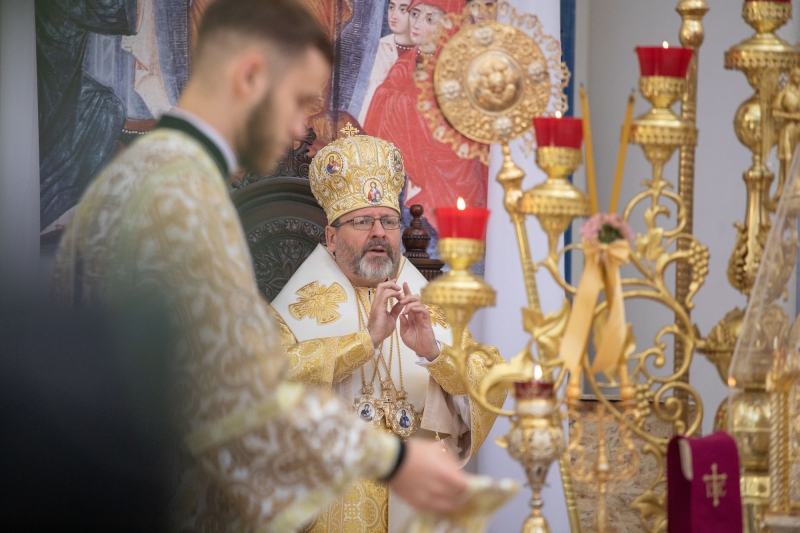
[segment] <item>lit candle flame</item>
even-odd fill
[[[459,197],[457,201],[457,208],[460,210],[465,210],[466,206],[464,199],[461,197]]]
[[[730,387],[734,387],[736,386],[736,382],[735,378],[731,377],[729,377],[728,380],[728,386]]]
[[[559,119],[562,118],[562,113],[560,111],[556,111],[555,114],[555,118]]]
[[[541,366],[537,364],[534,369],[534,378],[537,382],[538,381],[542,379],[543,374]]]
[[[662,45],[664,49],[668,49],[669,48],[669,44],[666,40],[664,41],[663,41]]]

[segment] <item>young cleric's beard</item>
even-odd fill
[[[341,265],[361,278],[375,284],[385,281],[393,275],[399,262],[400,251],[395,249],[384,239],[373,239],[366,243],[360,252],[351,247],[343,240],[338,241],[336,254],[337,260]],[[378,246],[384,247],[388,256],[384,258],[368,258],[367,255],[370,249]]]
[[[274,108],[272,99],[273,93],[271,89],[252,112],[246,124],[245,137],[241,142],[242,147],[239,154],[241,166],[257,174],[263,175],[271,172],[279,156],[276,136],[273,129],[269,125],[274,124]]]

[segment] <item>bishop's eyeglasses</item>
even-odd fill
[[[380,220],[381,224],[385,230],[395,230],[400,228],[400,216],[387,216],[380,218],[376,218],[369,216],[358,216],[351,219],[336,224],[332,224],[332,227],[340,227],[351,222],[356,230],[367,231],[373,228],[376,220]]]

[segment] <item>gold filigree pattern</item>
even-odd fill
[[[431,322],[434,326],[439,326],[443,328],[448,329],[450,326],[446,319],[444,313],[440,307],[436,305],[425,304],[425,306],[428,310],[430,314]]]
[[[567,99],[564,90],[568,84],[570,73],[561,59],[560,40],[544,33],[543,27],[537,16],[527,13],[519,13],[506,2],[501,2],[496,10],[498,16],[509,20],[511,24],[532,34],[533,45],[538,51],[536,61],[529,61],[519,66],[512,66],[508,61],[509,54],[489,61],[493,70],[499,67],[503,72],[488,73],[485,78],[493,78],[494,91],[490,90],[490,100],[501,102],[500,107],[508,105],[504,100],[515,101],[516,97],[508,85],[536,87],[538,114],[545,114],[551,102],[553,111],[567,112]],[[446,102],[459,100],[467,96],[467,89],[471,84],[475,90],[480,84],[466,82],[450,77],[434,83],[439,61],[433,56],[425,56],[415,77],[415,82],[420,91],[418,98],[418,107],[436,140],[449,145],[458,156],[465,159],[479,158],[481,162],[488,165],[489,153],[488,146],[472,140],[450,125],[442,112],[441,106]],[[449,14],[449,23],[439,24],[438,43],[443,46],[452,35],[469,31],[472,38],[468,44],[477,48],[488,50],[498,46],[498,34],[487,29],[498,23],[486,22],[457,33],[453,30],[460,28],[465,21],[471,20],[468,5],[464,14]],[[527,153],[533,153],[535,141],[529,120],[519,120],[528,124],[523,130],[516,122],[516,118],[498,116],[495,120],[487,122],[483,132],[513,132],[506,135],[523,136],[522,148]],[[504,110],[506,114],[523,107],[523,98]],[[472,99],[481,99],[477,91],[473,90]],[[484,78],[482,74],[476,70],[474,78]],[[500,87],[499,76],[505,80],[504,87]],[[543,94],[545,86],[548,93],[545,98]],[[471,62],[473,56],[467,56]]]
[[[389,507],[388,490],[385,484],[365,480],[361,480],[351,485],[343,497],[336,500],[305,529],[303,533],[328,533],[335,532],[358,533],[388,533]]]
[[[316,320],[319,325],[332,323],[339,319],[341,315],[335,310],[339,308],[337,303],[346,302],[347,298],[344,290],[336,281],[329,287],[321,286],[315,281],[300,288],[296,293],[299,297],[296,303],[289,305],[289,311],[295,319],[301,320],[307,316]]]
[[[272,313],[278,325],[281,341],[288,359],[288,375],[289,379],[323,387],[329,389],[333,383],[341,381],[370,360],[374,352],[372,341],[367,332],[361,331],[339,337],[316,339],[299,342],[289,327],[278,313],[273,310]]]
[[[196,455],[182,457],[172,529],[222,533],[245,530],[294,531],[356,478],[384,476],[394,464],[398,445],[395,438],[373,430],[348,415],[327,391],[304,389],[300,397],[279,392],[288,375],[276,324],[256,285],[247,246],[238,217],[217,167],[199,143],[179,131],[159,130],[143,138],[111,164],[90,186],[61,242],[53,274],[55,296],[67,306],[77,301],[85,305],[110,305],[153,293],[165,301],[178,325],[174,359],[180,428],[185,435],[206,436],[194,440]]]
[[[529,130],[531,120],[545,111],[551,97],[551,83],[546,66],[546,57],[536,41],[521,30],[511,25],[493,22],[465,27],[448,41],[437,59],[434,74],[434,87],[440,88],[437,101],[444,117],[457,129],[474,141],[489,144],[514,139]],[[526,63],[522,65],[516,60],[524,56]]]

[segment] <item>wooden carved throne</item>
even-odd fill
[[[231,196],[239,214],[253,260],[255,273],[259,289],[269,302],[275,298],[293,274],[319,243],[325,244],[326,215],[313,196],[308,179],[311,157],[307,154],[316,136],[310,128],[305,137],[295,143],[294,147],[281,159],[272,173],[264,176],[246,173],[231,185]],[[430,239],[419,220],[422,210],[421,206],[411,206],[414,219],[403,235],[405,255],[429,280],[440,274],[443,263],[437,260],[430,259],[425,249]]]

